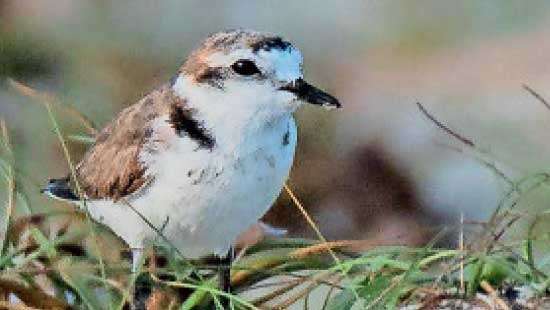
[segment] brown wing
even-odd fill
[[[146,168],[139,162],[139,155],[142,148],[152,133],[151,122],[159,116],[168,113],[176,98],[169,87],[164,86],[152,92],[135,104],[125,109],[107,126],[100,132],[93,147],[87,152],[77,167],[77,175],[80,186],[89,199],[104,199],[108,198],[116,200],[133,193],[147,183],[151,176],[146,176]]]

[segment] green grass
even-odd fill
[[[298,210],[307,219],[320,240],[288,239],[267,239],[244,250],[232,267],[232,283],[236,294],[229,295],[217,289],[216,270],[202,261],[188,261],[160,235],[149,255],[149,264],[143,264],[139,275],[132,275],[128,261],[113,253],[112,249],[125,250],[124,244],[105,229],[91,221],[85,210],[37,214],[30,211],[25,192],[38,190],[27,183],[19,171],[6,123],[1,122],[0,157],[0,175],[7,199],[2,210],[2,251],[0,257],[0,307],[8,307],[8,294],[15,294],[27,306],[39,308],[56,308],[121,309],[131,297],[131,287],[139,283],[146,283],[158,294],[148,299],[163,302],[163,308],[184,309],[211,309],[220,307],[219,297],[231,298],[233,309],[285,308],[297,302],[304,302],[303,309],[349,309],[354,305],[369,309],[394,309],[401,305],[424,304],[427,299],[442,298],[473,299],[478,292],[487,292],[507,286],[529,286],[541,297],[546,296],[550,280],[549,275],[550,253],[536,251],[537,245],[548,242],[548,234],[540,231],[540,226],[550,214],[550,210],[532,214],[517,208],[531,193],[548,188],[550,173],[541,172],[514,180],[506,175],[493,163],[485,159],[488,154],[481,154],[475,144],[437,121],[436,125],[465,145],[482,164],[493,171],[509,188],[487,222],[463,223],[441,229],[429,243],[422,247],[383,246],[369,240],[328,242],[322,235],[290,188],[286,188]],[[92,122],[73,110],[67,111],[64,105],[53,98],[13,81],[13,86],[22,93],[44,104],[67,160],[68,167],[74,173],[74,167],[68,151],[69,143],[91,143],[95,130]],[[56,119],[61,116],[81,120],[83,133],[63,133]],[[456,238],[465,235],[466,242],[456,248],[444,248],[436,246],[443,239]],[[326,293],[321,303],[312,304],[308,297],[321,286]],[[521,222],[528,223],[525,234],[509,236]],[[253,298],[244,298],[259,288],[263,288],[262,293],[256,293]],[[157,266],[155,257],[165,257],[165,263]],[[493,296],[498,302],[509,302],[500,297]],[[276,277],[277,283],[265,282]],[[183,290],[187,299],[179,298]],[[436,120],[422,107],[431,120]]]

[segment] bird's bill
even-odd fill
[[[296,95],[298,99],[306,102],[311,104],[318,105],[329,108],[340,108],[341,106],[340,102],[336,98],[331,95],[308,83],[300,78],[295,81],[288,84],[280,88],[281,90],[288,91]]]

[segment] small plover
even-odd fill
[[[208,255],[226,256],[237,236],[256,222],[270,207],[280,192],[292,165],[297,139],[297,128],[292,113],[304,102],[329,108],[340,107],[340,103],[334,97],[307,83],[303,78],[301,52],[289,42],[274,34],[243,30],[234,30],[212,34],[191,54],[170,81],[125,109],[97,135],[95,143],[76,167],[76,182],[71,177],[51,180],[43,192],[51,196],[81,204],[84,200],[93,219],[106,225],[126,242],[133,251],[134,267],[147,241],[157,238],[159,232],[187,258],[197,258]],[[75,189],[75,182],[81,189],[80,198]]]

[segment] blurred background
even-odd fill
[[[492,213],[507,185],[461,145],[437,128],[420,113],[415,104],[419,101],[442,122],[475,142],[481,153],[511,177],[516,178],[545,170],[550,160],[550,145],[547,132],[550,128],[550,112],[521,87],[526,84],[550,99],[550,2],[546,1],[351,1],[206,1],[2,0],[0,7],[0,117],[7,120],[12,136],[18,168],[35,184],[26,188],[34,213],[64,208],[38,195],[38,188],[50,177],[64,176],[68,170],[62,151],[43,107],[9,89],[4,79],[9,77],[55,94],[66,104],[73,106],[101,126],[113,118],[116,113],[171,77],[190,51],[208,34],[224,29],[241,27],[279,33],[299,47],[305,56],[305,71],[308,79],[338,97],[345,109],[329,113],[305,107],[298,114],[300,132],[298,152],[289,182],[329,239],[376,239],[391,243],[421,244],[427,241],[444,225],[458,223],[461,211],[468,220],[484,220]],[[290,236],[313,236],[310,229],[283,193],[277,204],[266,216],[266,222],[289,230]],[[77,122],[60,116],[64,134],[79,134],[85,132]],[[522,203],[528,208],[544,208],[545,190]],[[69,146],[74,159],[79,159],[88,146],[72,142]]]

